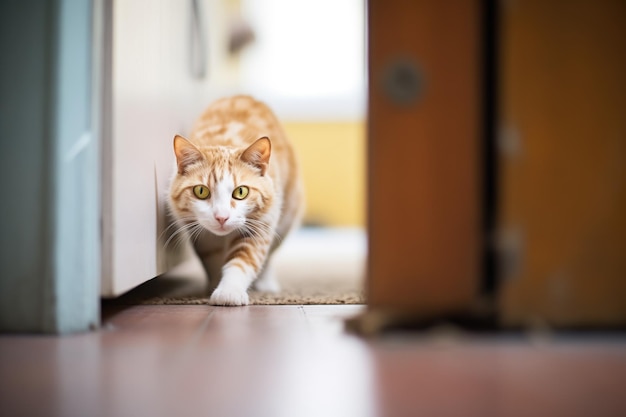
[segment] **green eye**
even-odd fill
[[[245,186],[238,186],[234,191],[232,195],[232,197],[238,200],[242,200],[246,198],[248,196],[249,192],[249,188]]]
[[[193,187],[193,191],[196,197],[202,200],[204,200],[210,197],[210,192],[208,188],[206,186],[202,185],[197,185]]]

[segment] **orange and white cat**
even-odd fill
[[[299,223],[303,209],[303,192],[294,151],[275,115],[265,104],[247,96],[234,96],[216,101],[207,108],[196,123],[189,140],[177,135],[174,139],[174,146],[177,168],[170,185],[170,209],[177,221],[194,236],[194,247],[206,270],[211,287],[215,288],[210,298],[209,304],[235,306],[249,304],[248,289],[252,283],[261,291],[278,291],[279,287],[270,267],[270,256],[290,230]]]

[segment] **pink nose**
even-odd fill
[[[221,225],[223,226],[225,223],[229,218],[230,217],[225,217],[217,216],[216,214],[215,218],[220,224]]]

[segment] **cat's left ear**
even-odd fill
[[[190,142],[181,136],[176,135],[173,142],[175,154],[177,159],[178,173],[182,175],[186,173],[188,167],[202,160],[203,156],[200,150]]]
[[[256,167],[261,170],[261,175],[264,176],[268,166],[271,153],[271,143],[268,137],[262,137],[256,141],[245,150],[241,156],[241,160]]]

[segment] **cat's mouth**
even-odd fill
[[[210,225],[209,227],[205,226],[210,232],[218,236],[224,236],[229,234],[235,230],[236,228],[231,225],[225,224],[227,225],[216,224],[218,225]]]
[[[220,234],[224,234],[223,235],[230,233],[232,230],[233,229],[229,226],[221,225],[216,227],[216,231]]]

